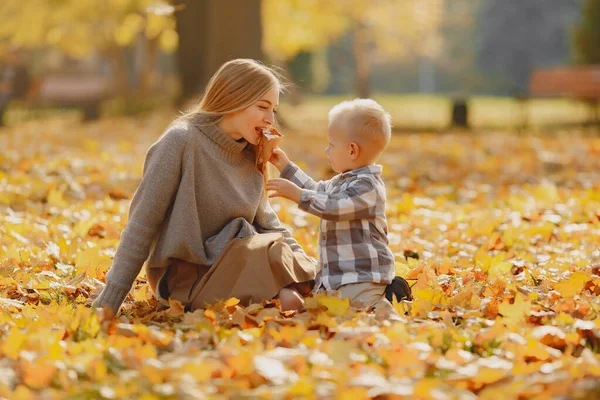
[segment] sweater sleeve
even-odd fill
[[[173,201],[180,182],[182,165],[185,155],[186,145],[185,136],[181,130],[168,131],[151,146],[146,155],[141,181],[132,199],[129,211],[129,219],[123,233],[111,267],[106,276],[106,286],[98,297],[92,304],[92,307],[101,307],[108,305],[116,314],[148,256],[153,242],[164,219],[166,213]]]

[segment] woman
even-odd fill
[[[243,305],[280,296],[282,310],[297,309],[302,306],[302,295],[310,290],[308,282],[315,276],[315,261],[307,256],[288,230],[284,228],[268,202],[264,187],[265,175],[255,167],[262,130],[273,124],[282,84],[277,74],[269,68],[253,60],[237,59],[225,63],[210,80],[199,103],[193,110],[174,121],[147,152],[141,182],[132,199],[127,226],[124,230],[111,268],[106,276],[106,287],[91,306],[98,307],[107,306],[117,312],[145,261],[148,280],[151,288],[163,304],[170,298],[180,300],[188,310],[203,308],[208,304],[231,297],[239,298]]]

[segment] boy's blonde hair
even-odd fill
[[[332,108],[329,113],[329,123],[330,127],[334,123],[343,123],[345,129],[349,136],[350,140],[355,141],[360,145],[366,145],[374,147],[377,152],[383,151],[390,141],[391,135],[391,115],[385,111],[382,106],[372,99],[355,99],[348,101],[343,101]]]
[[[208,124],[216,124],[225,116],[242,110],[252,105],[274,86],[280,91],[284,91],[287,85],[282,75],[274,69],[252,59],[235,59],[224,63],[210,79],[199,102],[179,118],[186,119],[197,116],[205,116]]]

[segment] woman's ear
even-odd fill
[[[351,142],[349,146],[350,147],[349,152],[349,154],[352,160],[357,160],[360,154],[360,148],[358,144],[354,142]]]

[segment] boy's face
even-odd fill
[[[350,143],[344,124],[339,121],[334,120],[329,124],[328,133],[328,138],[329,144],[325,151],[329,159],[332,169],[337,173],[342,173],[352,169],[352,159],[350,156]]]

